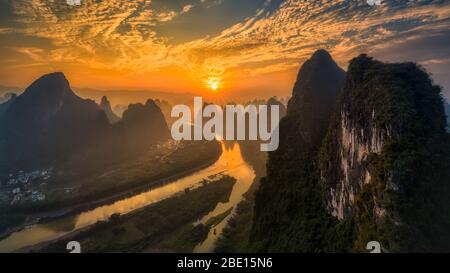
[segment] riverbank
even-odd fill
[[[232,177],[236,180],[228,202],[220,202],[196,223],[209,224],[209,219],[221,221],[209,227],[208,237],[195,247],[194,251],[208,252],[212,251],[215,242],[229,218],[234,214],[234,209],[241,200],[252,184],[255,176],[254,171],[243,159],[238,143],[226,146],[222,141],[222,152],[220,158],[211,166],[177,180],[151,190],[103,206],[99,206],[87,211],[69,216],[60,217],[45,223],[37,224],[15,233],[0,241],[0,252],[13,252],[31,246],[59,239],[69,234],[75,234],[80,230],[108,220],[113,214],[128,215],[150,205],[155,204],[178,195],[182,192],[190,191],[208,182],[215,181],[225,175]],[[196,234],[191,234],[193,238]]]
[[[135,177],[135,182],[129,184],[131,188],[119,188],[115,193],[107,195],[97,195],[99,198],[92,198],[86,201],[78,202],[74,205],[70,205],[71,202],[63,202],[58,206],[53,203],[39,208],[35,208],[30,212],[19,210],[14,210],[10,212],[8,216],[13,216],[15,213],[21,215],[27,215],[24,223],[8,229],[0,233],[0,238],[8,237],[12,233],[19,231],[33,224],[40,223],[44,223],[63,216],[68,216],[77,214],[81,212],[89,210],[96,207],[101,206],[145,192],[165,185],[178,179],[195,173],[212,165],[217,161],[221,154],[221,149],[218,143],[211,142],[206,145],[200,145],[196,144],[194,148],[202,147],[201,151],[197,149],[197,159],[180,165],[176,168],[172,168],[173,171],[168,170],[163,178],[147,177]],[[188,157],[184,156],[184,158],[192,159],[192,156]],[[183,158],[183,157],[177,154],[177,158]],[[69,203],[68,206],[64,206],[65,203]],[[190,148],[189,155],[192,150],[191,146]],[[32,212],[38,210],[40,212]],[[49,207],[49,209],[44,208]]]
[[[258,189],[260,184],[260,180],[266,175],[266,169],[267,153],[259,151],[257,142],[240,142],[242,154],[246,162],[247,162],[252,166],[255,171],[255,177],[252,185],[241,202],[237,206],[235,213],[229,220],[221,235],[218,239],[215,246],[214,252],[223,253],[247,253],[252,251],[248,246],[253,222],[254,213],[255,193]]]
[[[44,252],[67,252],[65,244],[69,241],[79,241],[84,252],[191,252],[195,246],[206,237],[210,227],[213,223],[194,225],[192,224],[213,209],[220,202],[226,202],[229,198],[236,179],[225,175],[220,179],[206,183],[195,189],[184,192],[172,197],[125,215],[113,215],[108,221],[100,222],[89,228],[80,231],[47,244],[21,250]]]

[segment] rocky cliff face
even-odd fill
[[[429,234],[416,225],[417,221],[428,222],[429,226],[440,225],[439,228],[447,227],[448,216],[443,214],[431,221],[421,210],[442,210],[446,205],[435,199],[436,190],[450,197],[445,184],[448,174],[443,165],[437,161],[426,172],[427,164],[437,157],[450,159],[445,131],[446,121],[439,87],[434,86],[428,75],[413,63],[385,64],[363,55],[351,61],[349,68],[346,83],[342,92],[341,102],[321,149],[321,183],[328,212],[342,221],[352,221],[356,222],[355,249],[361,249],[370,237],[383,242],[385,247],[392,251],[418,251],[422,246],[418,243],[394,236],[386,231],[387,227],[402,234],[412,233],[423,239],[421,243],[430,247],[437,247],[435,235]],[[433,171],[436,176],[429,181]],[[441,151],[437,154],[436,147]],[[426,195],[416,199],[421,194]]]
[[[339,142],[339,150],[337,151],[337,161],[339,165],[332,166],[339,169],[340,175],[340,179],[329,188],[327,192],[327,205],[332,215],[342,220],[351,213],[355,203],[355,195],[360,192],[363,186],[371,182],[371,175],[366,165],[370,154],[380,154],[386,141],[392,137],[392,132],[387,128],[378,128],[374,120],[375,110],[372,111],[372,118],[368,122],[368,129],[360,128],[355,125],[348,112],[342,110],[339,114],[339,122],[338,135],[334,136],[338,138]],[[379,210],[377,214],[383,214],[383,210]],[[326,176],[321,178],[327,180]]]
[[[335,71],[332,77],[308,69],[314,61],[308,61],[301,70],[306,76],[300,75],[288,108],[288,114],[280,123],[280,146],[278,150],[270,154],[267,166],[267,176],[261,180],[261,186],[256,195],[255,216],[252,231],[251,243],[256,251],[283,252],[341,252],[366,251],[367,242],[378,241],[386,251],[397,252],[450,251],[450,139],[445,130],[446,121],[440,87],[434,85],[428,74],[413,63],[387,64],[376,61],[363,54],[351,62],[335,108],[330,102],[336,98],[337,91],[329,92],[331,83],[323,84],[319,80],[338,79],[339,72],[329,66],[328,72]],[[322,87],[319,97],[309,97],[309,90],[317,90]],[[303,84],[311,79],[320,84]],[[339,91],[340,80],[335,80],[334,84]],[[296,88],[301,86],[303,93],[296,93]]]

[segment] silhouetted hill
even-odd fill
[[[107,97],[105,96],[103,96],[100,103],[100,107],[105,113],[110,123],[113,124],[119,121],[120,119],[113,111],[111,107],[111,105]]]
[[[75,93],[81,97],[86,98],[90,98],[95,100],[100,101],[103,96],[107,96],[113,107],[117,105],[127,105],[135,103],[144,103],[150,98],[158,98],[169,102],[172,104],[186,104],[192,101],[194,94],[185,93],[167,92],[163,92],[147,90],[99,90],[87,88],[74,88]]]
[[[280,118],[283,118],[287,113],[287,109],[285,105],[276,99],[277,98],[272,97],[267,101],[267,105],[270,106],[277,105],[279,106],[280,114]]]
[[[150,148],[151,146],[159,141],[166,141],[170,136],[170,132],[161,110],[153,100],[148,100],[145,105],[143,104],[131,104],[124,113],[121,121],[117,125],[122,135],[127,146],[127,151],[134,153]]]
[[[0,126],[0,159],[1,165],[8,165],[17,168],[30,166],[37,167],[51,163],[66,160],[68,155],[75,153],[83,147],[102,137],[109,126],[105,115],[98,107],[94,101],[81,99],[72,92],[68,82],[62,73],[52,73],[44,76],[37,80],[12,102],[1,117]]]
[[[57,168],[63,168],[71,172],[86,171],[143,152],[158,141],[167,139],[168,133],[167,126],[160,110],[152,101],[148,101],[146,105],[132,105],[127,111],[122,122],[111,125],[104,111],[93,101],[80,98],[72,91],[66,78],[62,73],[54,73],[43,76],[34,82],[20,95],[4,104],[0,105],[0,128],[0,172],[35,169],[52,167]],[[103,105],[109,112],[107,101],[103,100]]]
[[[157,99],[153,102],[155,102],[161,110],[165,118],[167,123],[169,126],[175,122],[176,120],[176,118],[172,118],[171,115],[172,107],[168,102],[164,100]]]
[[[332,104],[334,103],[335,99],[339,92],[339,88],[343,83],[345,79],[345,73],[334,61],[328,52],[324,50],[317,50],[312,56],[312,57],[303,64],[298,74],[291,98],[288,104],[288,112],[290,113],[298,111],[303,111],[306,113],[312,112],[312,107],[320,107],[319,111],[322,112]]]
[[[433,84],[427,73],[412,63],[384,64],[363,55],[351,61],[338,104],[333,112],[325,138],[320,134],[310,139],[310,129],[296,113],[302,113],[304,109],[288,109],[288,115],[280,124],[280,148],[269,156],[267,177],[261,181],[261,187],[256,196],[255,217],[251,240],[253,250],[274,252],[337,252],[366,251],[366,244],[370,241],[379,241],[384,250],[391,252],[446,252],[450,250],[450,140],[445,131],[446,122],[440,88]],[[288,106],[302,105],[303,98]],[[331,74],[322,80],[332,79]]]
[[[269,159],[267,165],[267,177],[261,180],[261,185],[256,194],[255,205],[255,215],[251,239],[253,250],[258,251],[299,251],[312,252],[324,246],[325,240],[319,237],[324,228],[329,222],[321,223],[321,218],[325,216],[325,209],[322,205],[320,191],[315,170],[318,151],[322,140],[325,135],[336,99],[344,80],[345,74],[336,64],[327,52],[319,50],[301,68],[293,91],[293,95],[288,105],[287,114],[280,122],[280,145],[277,151],[269,153]],[[305,234],[309,230],[314,231],[315,235]]]

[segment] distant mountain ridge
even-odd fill
[[[90,166],[95,167],[129,154],[128,148],[123,144],[131,141],[129,132],[110,124],[106,113],[92,100],[81,99],[72,90],[63,73],[59,72],[45,75],[34,82],[20,95],[5,107],[3,113],[0,117],[0,171],[39,168],[54,166],[76,166],[79,171]],[[157,141],[162,140],[167,137],[168,129],[164,120],[156,124],[161,127],[156,128],[152,125],[142,124],[144,132],[149,125],[153,131],[165,137],[148,139],[148,143],[153,144]],[[132,135],[142,143],[140,135],[136,132]],[[155,115],[155,120],[161,119],[161,115]],[[139,119],[139,115],[131,118],[131,123],[133,119]],[[153,113],[158,111],[152,106]]]
[[[63,73],[53,73],[44,76],[33,83],[20,95],[14,100],[2,116],[0,123],[0,135],[1,161],[6,162],[23,167],[36,164],[46,164],[53,160],[63,161],[68,154],[76,153],[80,146],[84,146],[97,140],[106,132],[108,124],[105,114],[100,110],[94,101],[81,99],[73,93]]]
[[[116,124],[116,128],[118,128],[123,136],[123,140],[129,152],[138,153],[142,150],[148,149],[152,144],[169,139],[170,137],[170,132],[164,116],[161,110],[153,100],[149,99],[145,104],[131,104],[123,114],[122,120]]]
[[[113,111],[110,103],[107,97],[105,96],[103,96],[100,103],[100,107],[105,113],[110,123],[113,124],[119,121],[120,119]]]
[[[163,100],[168,101],[172,104],[185,104],[191,102],[194,95],[187,93],[175,93],[159,91],[143,90],[100,90],[88,88],[74,88],[74,92],[81,97],[87,98],[91,98],[97,101],[101,100],[103,96],[106,96],[113,106],[114,107],[118,105],[127,105],[135,103],[144,103],[150,98],[158,98],[159,100]]]
[[[154,101],[156,104],[161,110],[165,118],[167,123],[169,126],[173,124],[176,120],[176,118],[172,118],[171,114],[172,110],[172,105],[168,102],[164,100],[157,99]]]

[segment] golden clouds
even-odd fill
[[[79,67],[94,71],[110,71],[114,73],[149,73],[169,71],[168,67],[177,67],[200,84],[212,78],[218,78],[228,83],[230,79],[251,77],[295,68],[315,50],[322,47],[329,49],[344,67],[349,58],[362,51],[368,51],[393,42],[448,29],[450,25],[450,3],[422,4],[414,2],[402,3],[388,3],[375,7],[368,6],[366,1],[328,0],[311,1],[307,0],[284,0],[277,10],[268,10],[268,4],[254,11],[253,15],[231,26],[223,26],[222,32],[175,45],[170,43],[170,37],[161,36],[156,30],[155,26],[163,27],[167,23],[193,12],[195,4],[160,10],[155,9],[152,0],[136,0],[132,1],[114,0],[102,1],[84,0],[80,6],[69,6],[62,1],[52,0],[14,0],[14,11],[23,27],[11,30],[1,28],[0,32],[12,31],[26,35],[42,37],[51,40],[54,47],[50,49],[28,48],[16,48],[15,50],[29,56],[35,63]],[[206,2],[198,0],[198,5]],[[182,31],[190,31],[188,27]]]

